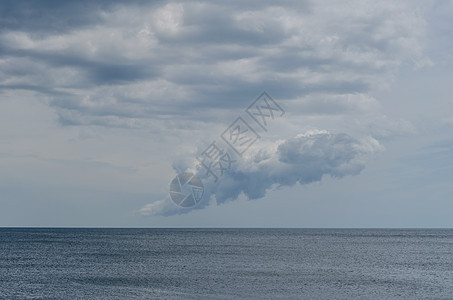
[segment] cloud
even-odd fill
[[[168,205],[169,198],[167,198],[163,200],[158,200],[152,203],[147,204],[140,209],[139,212],[140,214],[145,216],[154,215],[161,215],[165,213],[172,206]]]
[[[8,1],[1,4],[0,37],[0,93],[10,96],[23,89],[52,109],[63,127],[95,127],[136,129],[141,127],[151,132],[155,148],[161,147],[167,156],[178,147],[181,139],[188,140],[197,134],[208,136],[218,127],[218,123],[242,110],[263,90],[268,91],[288,112],[287,125],[292,128],[291,133],[300,132],[305,128],[334,129],[345,134],[316,131],[275,143],[267,149],[251,153],[218,184],[206,188],[206,193],[220,204],[243,195],[250,199],[262,198],[272,187],[316,182],[327,176],[340,177],[357,174],[364,168],[366,158],[383,147],[374,138],[382,139],[416,130],[407,120],[391,120],[381,112],[379,101],[371,93],[389,85],[402,65],[420,66],[429,64],[425,52],[425,14],[409,2],[379,1],[328,1],[321,3],[314,1],[160,1],[146,2],[84,1],[75,3],[54,1],[44,3]],[[141,212],[149,215],[159,210],[163,215],[176,212],[170,201],[162,201],[145,207]],[[181,173],[188,166],[176,160],[173,167]],[[171,145],[162,145],[162,139],[179,140]],[[367,139],[354,139],[351,135],[371,136]]]
[[[12,0],[6,0],[1,2],[0,11],[1,16],[0,23],[1,28],[11,30],[17,30],[32,31],[37,33],[46,34],[50,32],[54,34],[63,33],[82,27],[92,26],[102,21],[97,13],[99,9],[108,10],[114,3],[114,1],[89,1],[83,0],[76,3],[50,0],[39,2],[28,0],[19,2]]]
[[[211,178],[206,176],[204,168],[198,172],[198,176],[208,183],[205,187],[204,201],[194,208],[200,209],[211,203],[207,200],[214,199],[219,204],[235,200],[242,194],[248,199],[256,199],[263,198],[270,189],[274,187],[291,186],[297,183],[302,185],[320,181],[325,176],[339,178],[349,175],[358,175],[365,166],[365,161],[371,156],[382,150],[383,146],[376,140],[370,137],[358,140],[345,133],[331,133],[327,131],[313,130],[290,139],[273,143],[268,148],[253,152],[236,164],[215,184]],[[143,215],[170,215],[190,212],[192,208],[178,208],[168,199],[154,202],[143,207],[140,211]],[[173,167],[180,173],[189,170],[187,161],[180,160]]]
[[[144,2],[138,1],[127,4],[103,1],[75,3],[48,2],[46,6],[31,2],[12,2],[2,5],[4,12],[10,12],[11,16],[3,20],[4,26],[0,32],[1,52],[0,85],[2,89],[25,89],[49,96],[48,104],[55,109],[63,125],[132,126],[144,126],[145,122],[171,116],[178,117],[189,110],[221,110],[243,107],[243,99],[251,99],[264,89],[286,101],[317,95],[318,100],[334,96],[345,97],[368,93],[371,89],[388,84],[396,68],[405,62],[424,62],[423,49],[424,20],[422,14],[408,8],[406,4],[387,2],[330,2],[319,4],[315,2],[286,1],[278,3],[263,1],[246,3],[230,2]],[[309,105],[309,109],[331,114],[336,107],[320,103]],[[186,119],[198,121],[199,116],[187,114]],[[217,121],[215,117],[205,117],[206,122]]]

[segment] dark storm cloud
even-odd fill
[[[29,32],[39,36],[43,36],[51,34],[63,34],[70,31],[87,28],[101,24],[105,21],[99,12],[110,12],[119,6],[124,5],[124,1],[112,0],[98,0],[94,1],[86,0],[72,1],[50,0],[37,1],[31,0],[16,1],[14,0],[2,0],[0,6],[0,28],[2,31],[9,30],[19,30]],[[166,2],[162,0],[145,1],[147,0],[131,0],[126,3],[129,5],[148,7],[156,6]]]
[[[244,102],[254,98],[259,91],[266,90],[284,100],[292,100],[315,94],[327,96],[366,93],[405,59],[415,60],[419,55],[417,16],[405,14],[404,8],[386,2],[371,9],[365,4],[352,10],[335,3],[318,5],[314,2],[287,1],[276,3],[272,1],[228,2],[221,1],[205,2],[135,1],[131,2],[89,1],[73,2],[51,1],[7,1],[0,4],[1,25],[0,36],[0,77],[2,90],[23,88],[44,94],[51,99],[48,103],[55,108],[63,124],[124,124],[134,119],[157,119],[161,116],[181,116],[184,112],[189,120],[192,116],[191,111],[240,108],[244,107]],[[309,106],[312,113],[329,114],[354,112],[354,109],[343,109],[342,104],[326,106],[322,104]],[[205,121],[215,121],[216,117],[205,117]],[[106,115],[111,119],[105,123]]]
[[[3,30],[21,30],[38,34],[55,34],[73,30],[78,28],[92,26],[103,21],[98,13],[100,10],[108,10],[116,2],[112,1],[90,1],[86,0],[80,1],[60,1],[56,0],[38,1],[22,1],[6,0],[1,2],[0,7],[0,28]]]
[[[6,57],[26,58],[53,68],[57,68],[72,67],[80,70],[85,73],[85,79],[82,86],[78,86],[78,82],[73,82],[72,87],[84,87],[135,81],[146,79],[151,79],[160,74],[156,71],[159,67],[157,63],[152,69],[144,63],[126,59],[122,61],[108,61],[92,59],[80,55],[74,52],[69,51],[65,53],[55,52],[44,52],[25,50],[5,49],[2,54]],[[9,75],[25,75],[35,71],[29,68],[28,71],[19,73],[12,71]],[[15,65],[16,69],[20,68],[20,63]]]

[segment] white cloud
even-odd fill
[[[384,149],[377,140],[369,137],[360,141],[346,134],[334,134],[321,130],[311,130],[288,140],[275,142],[264,149],[248,153],[244,159],[232,165],[232,169],[225,173],[218,182],[213,183],[212,176],[206,176],[205,169],[201,168],[198,172],[198,176],[208,182],[205,188],[204,202],[194,208],[204,208],[212,196],[218,204],[237,199],[242,193],[249,199],[263,198],[268,190],[277,186],[291,186],[297,183],[304,184],[320,181],[323,177],[328,175],[339,178],[349,175],[358,175],[364,167],[366,160]],[[185,213],[191,210],[178,208],[167,199],[154,202],[143,207],[140,212],[145,215],[167,215]],[[174,168],[180,173],[187,171],[189,166],[186,160],[182,160]]]

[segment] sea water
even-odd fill
[[[398,299],[453,299],[453,230],[341,229],[102,229],[4,228],[0,231],[0,299],[147,299],[151,298],[176,299]]]

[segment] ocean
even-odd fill
[[[453,299],[453,230],[347,229],[87,229],[65,228],[1,228],[0,233],[0,299]]]

